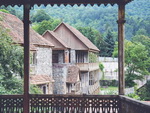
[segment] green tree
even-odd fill
[[[114,49],[115,43],[113,35],[110,29],[108,29],[106,36],[105,40],[104,38],[105,44],[103,50],[103,56],[108,57],[112,57],[112,56]]]
[[[140,29],[136,32],[136,35],[143,35],[148,36],[148,34],[146,30],[147,29],[142,29],[144,28]]]
[[[45,20],[50,20],[51,19],[49,15],[43,10],[37,10],[36,14],[31,17],[31,21],[34,22],[41,22]]]
[[[0,9],[0,12],[9,13],[10,13],[8,10],[4,9]]]
[[[95,45],[96,45],[99,50],[100,48],[100,55],[104,54],[103,53],[103,49],[105,44],[106,44],[103,38],[103,37],[99,31],[93,28],[89,27],[77,27],[78,30],[85,36]]]
[[[140,35],[134,35],[136,36],[132,37],[132,42],[139,42],[144,45],[146,49],[148,52],[148,57],[150,57],[150,38],[148,36]],[[150,66],[148,69],[149,73],[150,71]]]
[[[11,37],[6,33],[10,31],[8,30],[6,30],[1,27],[0,28],[0,41],[1,39],[0,44],[0,65],[1,69],[0,74],[5,75],[6,78],[11,77],[14,75],[20,75],[18,76],[23,77],[23,51],[22,47],[11,43],[13,43],[13,42],[11,38]]]
[[[43,21],[34,25],[33,26],[32,28],[40,34],[42,35],[46,30],[54,30],[54,28],[57,28],[55,27],[59,25],[61,21],[57,19],[56,20],[52,19],[53,20],[47,20],[49,21],[45,20]]]
[[[103,64],[101,63],[103,62],[99,62],[99,68],[102,73],[102,76],[101,80],[104,80],[105,79],[104,68],[105,68]]]
[[[136,80],[141,80],[145,77],[144,76],[149,74],[148,70],[147,70],[150,65],[150,58],[148,56],[148,52],[145,47],[145,46],[140,43],[132,43],[131,41],[127,41],[126,39],[125,44],[125,68],[126,66],[125,75],[125,80],[126,86],[131,87],[132,87],[137,84],[133,81]],[[113,49],[115,50],[114,52],[114,56],[118,55],[117,54],[118,49],[117,48]]]
[[[13,41],[9,35],[8,34],[9,30],[7,30],[3,28],[0,25],[0,94],[22,94],[23,92],[23,79],[22,81],[23,73],[23,49],[22,47],[18,45],[13,43]],[[40,93],[41,95],[41,90],[36,86],[31,85],[31,93]]]
[[[21,47],[17,45],[13,44],[11,37],[6,33],[10,31],[5,29],[4,30],[1,26],[0,29],[0,61],[0,88],[4,90],[0,90],[0,94],[21,94],[23,90],[22,89],[22,82],[21,77],[23,77],[23,51],[22,47]],[[20,79],[16,78],[19,77]]]
[[[141,100],[150,101],[150,81],[147,81],[147,82],[144,86],[137,90],[137,95],[139,95],[141,99]]]
[[[150,58],[150,38],[148,36],[142,35],[134,35],[136,36],[132,37],[131,41],[134,42],[139,42],[145,46],[147,51],[148,51],[149,56]]]
[[[99,32],[96,30],[90,27],[77,27],[78,30],[85,36],[94,44],[95,44],[95,41],[96,37],[100,37],[101,36]]]

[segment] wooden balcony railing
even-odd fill
[[[130,98],[124,96],[112,95],[103,95],[105,96],[99,95],[30,95],[30,113],[149,113],[150,109],[150,105],[145,104]],[[23,96],[21,95],[0,95],[0,113],[22,113],[23,111]]]
[[[23,95],[0,95],[0,113],[23,113]]]
[[[79,67],[81,71],[91,71],[99,69],[99,63],[77,63],[75,64]]]
[[[94,84],[89,86],[89,92],[90,94],[94,94],[94,93],[97,89],[101,89],[100,88],[99,82],[98,82],[94,83]]]

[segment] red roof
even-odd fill
[[[30,79],[30,83],[33,84],[37,85],[42,84],[51,83],[49,82],[54,82],[54,81],[51,76],[45,75],[33,75],[35,76],[31,76]]]
[[[14,42],[15,40],[15,43],[19,43],[23,44],[24,42],[24,40],[23,35],[24,37],[23,30],[23,23],[20,19],[15,16],[14,15],[1,12],[0,11],[0,16],[2,19],[0,22],[0,26],[5,27],[3,28],[8,29],[8,33],[12,38]],[[40,35],[34,31],[34,30],[30,28],[30,41],[32,45],[50,46],[50,47],[54,46],[53,44],[49,42]]]
[[[67,78],[66,82],[69,83],[74,83],[78,82],[79,76],[79,68],[76,66],[68,66],[68,71]]]
[[[49,33],[51,35],[59,42],[66,48],[69,48],[66,43],[62,40],[61,41],[61,37],[60,39],[59,37],[55,32],[48,30],[43,34],[43,37],[45,33]]]

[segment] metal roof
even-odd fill
[[[10,5],[13,6],[17,5],[19,6],[27,4],[30,4],[31,6],[36,5],[40,5],[42,4],[47,5],[49,4],[53,6],[54,4],[61,5],[62,5],[62,4],[66,6],[67,5],[69,4],[73,6],[73,5],[77,4],[75,5],[80,5],[82,4],[86,6],[88,4],[92,5],[96,4],[98,5],[105,4],[103,5],[112,4],[110,5],[119,4],[126,4],[132,1],[133,0],[0,0],[0,6],[2,5],[6,6]]]

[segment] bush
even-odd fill
[[[146,81],[148,82],[142,87],[137,90],[137,95],[139,95],[139,96],[142,100],[149,101],[150,101],[150,81]]]
[[[112,86],[117,87],[118,85],[118,81],[116,80],[100,80],[100,85],[103,86]]]
[[[138,100],[142,100],[141,99],[136,93],[130,93],[132,94],[128,94],[127,96],[134,99]]]

